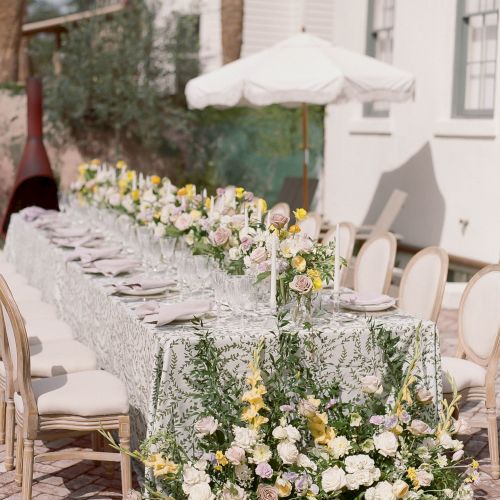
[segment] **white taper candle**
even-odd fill
[[[335,248],[334,275],[334,292],[338,293],[340,290],[340,227],[338,223],[336,226]]]

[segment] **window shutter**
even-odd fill
[[[305,0],[304,16],[304,20],[303,24],[307,33],[320,37],[329,41],[333,41],[334,9],[334,0]]]

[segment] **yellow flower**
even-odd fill
[[[260,415],[257,415],[253,420],[253,428],[257,429],[269,421],[269,419]]]
[[[303,208],[298,208],[293,212],[297,221],[301,221],[307,216],[308,212]]]
[[[299,226],[295,224],[289,228],[289,232],[292,234],[296,234],[300,233],[301,230]]]
[[[192,184],[186,184],[185,188],[186,190],[186,194],[190,197],[192,197],[194,194],[194,185]]]
[[[127,166],[126,162],[123,160],[119,160],[116,164],[116,168],[121,170],[122,169],[126,168]]]
[[[419,479],[418,481],[417,473],[415,468],[411,467],[412,468],[408,468],[407,473],[408,477],[411,481],[413,485],[414,489],[418,489],[420,486]]]
[[[79,165],[78,170],[80,175],[84,175],[87,170],[87,168],[86,164],[83,163]]]
[[[128,185],[128,180],[126,179],[119,179],[118,182],[118,186],[121,192],[124,192],[126,189]]]
[[[90,161],[91,165],[99,166],[101,164],[101,160],[99,159],[94,159]]]
[[[151,177],[151,183],[155,185],[156,185],[160,184],[161,180],[160,176],[154,175],[152,176]]]
[[[474,458],[471,463],[471,467],[474,469],[477,469],[479,467],[479,463]]]
[[[314,269],[308,269],[307,272],[307,274],[311,279],[320,278],[320,273],[318,270]]]
[[[212,198],[209,197],[205,198],[204,203],[206,209],[209,209],[211,206],[211,199]]]
[[[127,176],[127,180],[129,181],[133,181],[133,180],[136,176],[136,172],[134,170],[130,170],[126,172]]]
[[[171,474],[176,474],[178,470],[178,465],[168,459],[164,459],[159,453],[155,453],[144,460],[144,465],[153,469],[153,473],[155,477]]]
[[[262,215],[263,213],[264,215],[267,211],[267,204],[265,199],[261,198],[259,198],[257,202],[259,204],[256,206],[260,207]]]
[[[288,481],[282,478],[277,478],[276,482],[275,483],[275,488],[277,489],[279,497],[287,497],[291,494],[292,490],[292,484]]]
[[[245,191],[246,190],[242,187],[237,187],[235,190],[235,194],[238,199],[239,199],[243,198]]]
[[[180,188],[177,192],[177,195],[180,196],[186,196],[187,194],[187,189],[184,187]]]
[[[304,272],[304,271],[306,267],[306,262],[305,258],[299,255],[297,255],[292,259],[291,264],[293,268],[300,272]]]
[[[140,197],[140,191],[138,189],[131,191],[131,196],[133,201],[139,201]]]
[[[228,459],[227,459],[222,451],[218,450],[215,455],[217,462],[222,466],[224,466],[228,464]]]
[[[321,278],[315,278],[311,281],[313,281],[313,286],[314,290],[321,290],[323,286],[323,284]]]

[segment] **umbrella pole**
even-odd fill
[[[303,161],[303,207],[308,210],[309,201],[308,196],[308,177],[309,155],[308,128],[308,107],[306,103],[302,103],[302,120],[303,142],[303,150],[304,154]]]

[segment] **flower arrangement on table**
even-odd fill
[[[375,374],[362,378],[363,398],[357,402],[341,402],[341,387],[315,378],[314,371],[305,361],[295,333],[281,333],[279,353],[271,356],[266,353],[263,338],[253,354],[245,384],[242,389],[231,379],[226,379],[218,365],[208,334],[201,338],[194,361],[198,368],[193,376],[197,383],[204,382],[204,386],[192,394],[191,398],[202,398],[204,403],[194,427],[196,434],[193,453],[189,454],[179,446],[172,432],[163,430],[150,437],[133,456],[144,463],[154,479],[148,487],[150,498],[201,500],[277,500],[281,498],[394,500],[399,499],[473,499],[471,483],[478,481],[477,461],[464,459],[463,444],[453,436],[466,425],[452,416],[459,398],[455,393],[452,403],[443,402],[438,421],[429,424],[419,418],[426,405],[433,404],[431,393],[419,382],[415,369],[420,358],[418,327],[415,333],[414,355],[410,363],[403,363],[403,354],[399,353],[397,363],[400,375],[393,386]],[[390,332],[384,332],[390,342]]]

